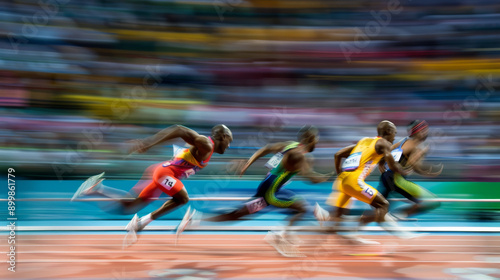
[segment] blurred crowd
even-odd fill
[[[126,157],[126,140],[146,137],[169,125],[183,124],[207,135],[214,124],[224,123],[234,131],[234,142],[225,155],[214,157],[214,162],[200,176],[226,174],[230,160],[246,158],[266,143],[293,139],[301,125],[314,124],[320,129],[320,143],[314,154],[318,171],[333,170],[333,155],[339,149],[364,137],[376,135],[376,124],[384,118],[393,121],[399,128],[397,139],[406,136],[406,124],[415,119],[426,119],[431,129],[429,162],[444,163],[443,175],[430,180],[499,181],[500,153],[500,2],[492,0],[370,0],[217,0],[181,1],[167,0],[145,1],[21,0],[1,2],[0,39],[0,166],[21,168],[25,176],[65,179],[85,177],[104,171],[119,178],[138,176],[147,164],[167,159],[173,154],[169,146],[156,148],[145,154]],[[262,174],[262,164],[248,171],[250,175]]]

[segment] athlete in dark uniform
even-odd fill
[[[386,197],[392,192],[396,192],[401,194],[413,203],[408,206],[404,206],[393,211],[398,217],[404,218],[414,215],[426,212],[439,207],[440,203],[435,201],[425,201],[425,199],[432,199],[437,197],[434,194],[420,186],[406,179],[406,177],[393,171],[386,165],[380,163],[379,167],[382,174],[380,178],[378,189],[381,194]],[[409,136],[404,138],[400,141],[392,146],[391,153],[396,161],[403,166],[411,166],[416,173],[426,176],[436,176],[441,173],[443,166],[439,166],[432,172],[433,166],[427,165],[421,162],[428,149],[428,148],[421,149],[420,146],[424,143],[428,136],[428,125],[426,121],[414,120],[408,127],[408,132]]]

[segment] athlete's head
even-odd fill
[[[305,146],[306,150],[310,152],[314,151],[315,147],[319,140],[319,135],[318,137],[319,132],[317,128],[313,126],[309,125],[306,125],[299,130],[298,137],[298,141]]]
[[[387,120],[384,120],[379,123],[377,127],[377,132],[379,137],[381,137],[385,139],[391,143],[394,141],[397,130],[396,126],[391,122]]]
[[[216,153],[223,154],[233,140],[233,138],[232,133],[228,127],[222,124],[220,124],[213,127],[212,130],[211,138],[213,139],[214,143],[214,150]]]
[[[424,141],[427,139],[428,135],[428,124],[425,120],[419,121],[421,120],[413,120],[408,126],[408,135],[413,138],[420,141]]]

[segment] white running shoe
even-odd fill
[[[297,246],[303,243],[303,239],[302,241],[295,232],[287,231],[289,232],[284,231],[280,231],[282,232],[278,233],[281,237],[290,243]]]
[[[195,210],[194,211],[191,221],[189,225],[189,228],[195,228],[199,226],[201,222],[203,216],[203,212]]]
[[[137,231],[139,220],[138,215],[136,214],[134,214],[133,218],[131,220],[127,225],[125,228],[128,231]]]
[[[314,210],[314,215],[319,222],[321,227],[322,225],[323,227],[323,222],[329,221],[330,220],[330,216],[329,212],[325,210],[316,202]]]
[[[127,225],[125,228],[127,232],[127,233],[123,241],[123,249],[130,246],[135,243],[137,242],[137,231],[139,219],[137,214],[135,214],[131,220]]]
[[[272,246],[282,255],[286,257],[306,257],[306,255],[305,255],[299,251],[296,247],[285,239],[279,234],[271,231],[270,230],[264,239],[264,240],[270,244]]]
[[[88,178],[84,183],[82,183],[73,196],[71,200],[72,201],[79,198],[83,196],[92,194],[96,192],[100,183],[104,180],[103,175],[104,177],[105,172],[101,172],[103,173]]]
[[[178,226],[176,230],[176,236],[175,243],[176,245],[180,236],[191,222],[193,217],[196,213],[196,210],[193,210],[193,212],[191,212],[191,207],[189,206],[183,218]]]
[[[401,239],[406,240],[411,240],[417,238],[418,238],[429,235],[428,233],[422,233],[406,232],[402,232],[396,235]]]
[[[364,239],[354,234],[349,234],[345,235],[340,235],[343,237],[346,239],[347,239],[353,243],[363,245],[380,245],[380,243],[376,241]]]

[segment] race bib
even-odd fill
[[[265,164],[265,168],[266,167],[270,169],[273,169],[277,167],[281,161],[283,157],[283,154],[281,153],[277,153]]]
[[[400,160],[403,153],[403,150],[399,148],[397,149],[393,149],[395,150],[391,151],[391,154],[396,162],[400,162],[398,161]]]
[[[362,194],[370,199],[372,199],[375,194],[376,194],[376,190],[373,188],[369,186],[365,186],[362,192]]]
[[[352,154],[344,161],[344,162],[342,165],[342,171],[351,171],[356,170],[359,166],[361,158],[362,153],[360,152]]]
[[[268,206],[268,205],[263,197],[259,197],[261,198],[258,198],[248,202],[245,204],[250,214],[257,212]]]
[[[167,189],[168,190],[172,189],[176,183],[177,181],[177,180],[169,176],[165,176],[167,177],[163,178],[162,183]]]

